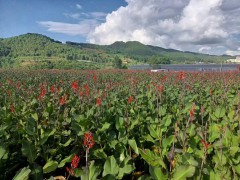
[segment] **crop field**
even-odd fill
[[[15,71],[0,70],[0,179],[13,179],[17,180],[28,179],[38,180],[43,179],[80,179],[84,180],[105,179],[120,179],[159,180],[170,179],[174,180],[195,179],[218,180],[240,179],[240,71],[222,72],[168,72],[152,73],[148,71],[115,70],[89,71],[72,71],[49,70],[29,71],[13,70]]]

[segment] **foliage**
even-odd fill
[[[12,71],[0,70],[0,179],[49,179],[57,176],[66,179],[73,177],[84,179],[219,179],[240,179],[239,119],[240,115],[240,75],[238,71],[226,72],[198,72],[194,73],[178,72],[169,72],[153,73],[146,71],[113,70],[95,71],[78,71],[48,70],[28,71],[18,70]]]
[[[116,42],[111,45],[98,45],[82,43],[66,42],[66,44],[54,40],[46,36],[39,34],[28,33],[26,34],[10,38],[0,39],[0,67],[5,68],[21,67],[27,69],[30,65],[34,69],[56,68],[63,69],[76,69],[73,64],[65,67],[61,66],[62,61],[66,61],[70,64],[75,63],[81,64],[82,68],[77,69],[89,69],[88,65],[84,62],[92,63],[99,68],[92,68],[95,69],[104,68],[116,63],[114,62],[116,55],[123,61],[127,59],[133,62],[137,62],[146,63],[148,59],[152,57],[152,56],[169,58],[174,63],[192,63],[200,61],[209,62],[220,62],[234,57],[228,56],[212,56],[204,54],[178,51],[171,49],[166,49],[154,46],[145,45],[135,41],[129,42]],[[53,66],[57,63],[61,67]],[[165,59],[163,62],[168,63],[169,61]],[[49,65],[43,65],[46,61]],[[127,68],[124,65],[123,68]]]

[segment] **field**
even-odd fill
[[[89,71],[70,71],[50,70],[28,71],[14,71],[0,70],[0,179],[55,179],[74,179],[79,178],[84,179],[154,179],[158,180],[171,179],[175,180],[192,179],[208,179],[212,180],[235,179],[240,179],[240,75],[239,71],[225,72],[170,72],[152,73],[148,71],[115,70]]]

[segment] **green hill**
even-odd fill
[[[196,61],[211,62],[220,62],[233,57],[229,56],[216,56],[204,54],[188,52],[184,52],[172,49],[167,49],[155,46],[145,45],[136,41],[122,42],[118,41],[110,45],[98,45],[85,43],[67,42],[65,44],[40,34],[30,33],[9,38],[0,38],[0,67],[4,68],[13,67],[34,68],[36,69],[41,68],[80,69],[91,69],[108,68],[112,66],[112,63],[117,56],[123,61],[128,62],[128,64],[145,63],[154,56],[160,58],[168,58],[171,63],[192,63]]]

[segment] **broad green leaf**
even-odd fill
[[[43,179],[43,170],[42,166],[39,165],[35,163],[31,166],[31,173],[30,178],[34,180],[38,180]]]
[[[174,139],[174,135],[169,136],[168,138],[164,138],[162,141],[163,148],[167,148],[168,147],[172,144]]]
[[[166,175],[164,175],[161,168],[159,167],[157,167],[149,166],[149,172],[151,176],[154,180],[167,180],[167,179]]]
[[[110,158],[109,156],[105,162],[104,166],[103,177],[109,174],[112,175],[116,175],[118,173],[119,169],[118,164],[117,164],[115,159],[114,156],[110,156]]]
[[[182,165],[180,166],[179,166],[175,169],[172,180],[187,180],[185,179],[189,178],[193,176],[195,172],[195,167],[190,165]]]
[[[64,159],[59,163],[58,168],[62,168],[66,163],[71,162],[72,159],[74,155],[72,153],[71,155],[67,157]]]
[[[102,150],[104,149],[98,149],[93,152],[95,157],[99,158],[100,159],[106,159],[107,157],[106,153]]]
[[[108,129],[110,129],[108,128],[112,125],[110,123],[106,122],[105,122],[102,127],[102,128],[97,131],[101,132],[106,131]]]
[[[54,129],[49,132],[44,132],[43,128],[42,130],[41,128],[41,138],[40,143],[41,145],[45,144],[49,137],[53,135],[54,135],[54,134],[56,131],[55,127]]]
[[[161,157],[160,156],[156,156],[153,152],[148,149],[143,150],[139,148],[139,151],[143,159],[149,164],[153,166],[157,166],[155,167],[159,166],[164,167],[162,168],[166,169],[166,166],[163,161]]]
[[[0,146],[0,160],[3,159],[7,159],[8,154],[6,150],[3,146]]]
[[[99,166],[95,165],[95,162],[93,161],[91,161],[89,168],[89,180],[93,180],[98,178],[97,177],[101,172],[102,168]]]
[[[28,141],[23,141],[22,144],[22,150],[21,148],[23,156],[27,157],[29,162],[32,163],[34,162],[37,157],[37,154],[35,146]]]
[[[151,136],[156,139],[158,138],[158,136],[156,132],[153,127],[154,126],[149,126],[148,129],[150,133]]]
[[[26,130],[27,134],[31,135],[32,136],[36,136],[37,132],[37,123],[35,119],[31,116],[30,119],[29,117],[26,125]]]
[[[223,107],[218,106],[215,111],[214,114],[216,117],[217,119],[218,117],[218,119],[223,117],[225,115],[226,111],[227,110]]]
[[[21,169],[13,178],[13,180],[28,180],[29,178],[29,174],[30,176],[31,170],[28,168],[30,167],[25,167]]]
[[[120,168],[119,167],[118,179],[122,179],[125,174],[130,174],[134,169],[135,168],[131,165],[130,164],[126,165],[124,167]]]
[[[213,169],[210,173],[210,179],[208,180],[222,180],[219,174],[218,173],[214,173]]]
[[[129,140],[128,139],[128,143],[130,146],[138,156],[139,153],[138,148],[135,140],[133,139]]]
[[[57,169],[58,165],[58,163],[59,162],[50,160],[44,165],[43,170],[44,173],[49,173]]]
[[[122,117],[118,117],[120,118],[116,119],[116,123],[115,124],[116,128],[118,131],[123,128],[124,119]]]

